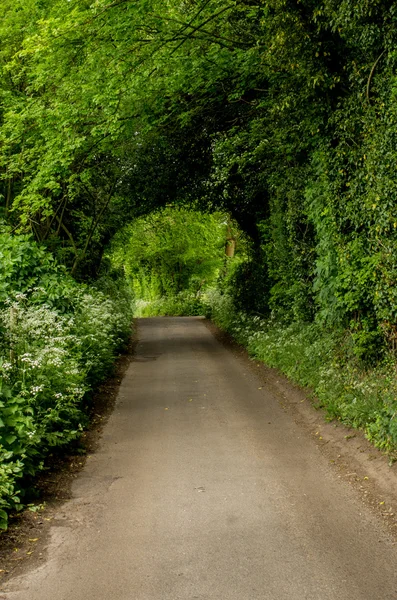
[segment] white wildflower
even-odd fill
[[[35,395],[39,393],[44,390],[44,385],[41,385],[37,386],[33,386],[30,391],[31,395]]]

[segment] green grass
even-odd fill
[[[289,325],[235,311],[230,297],[216,292],[207,294],[208,313],[217,325],[228,332],[240,343],[246,347],[252,357],[280,370],[293,381],[312,390],[314,404],[325,409],[329,419],[335,419],[350,427],[364,431],[366,436],[375,446],[388,453],[393,461],[397,456],[397,383],[395,357],[387,353],[380,364],[366,368],[355,355],[353,342],[351,334],[344,330],[328,330],[319,324],[296,323]]]

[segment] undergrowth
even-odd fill
[[[43,468],[45,459],[48,455],[78,439],[88,420],[91,392],[110,372],[116,356],[131,335],[132,299],[123,279],[114,274],[109,274],[92,285],[78,284],[51,257],[45,250],[38,246],[27,236],[11,237],[4,233],[0,238],[1,277],[0,302],[0,529],[7,529],[8,511],[21,509],[26,502],[26,490],[31,477]]]
[[[377,447],[389,454],[391,462],[397,458],[397,382],[394,356],[386,354],[381,363],[371,367],[360,362],[354,351],[354,345],[351,334],[345,330],[328,330],[319,323],[296,323],[288,325],[257,315],[252,315],[236,310],[231,297],[216,290],[206,293],[207,314],[218,326],[229,333],[241,344],[245,346],[252,357],[280,370],[293,381],[312,390],[315,405],[325,409],[330,420],[337,420],[350,427],[363,430],[367,438]]]
[[[138,317],[165,316],[194,316],[203,315],[207,309],[203,303],[201,297],[196,294],[187,292],[182,292],[172,296],[165,296],[151,301],[137,300],[135,314]]]

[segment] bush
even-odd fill
[[[202,301],[201,296],[187,292],[182,292],[176,295],[165,296],[155,300],[149,301],[145,301],[141,300],[136,303],[136,316],[141,317],[164,316],[195,316],[204,315],[207,310]]]
[[[109,276],[93,285],[78,284],[34,243],[25,236],[6,239],[0,235],[0,255],[7,258],[0,301],[0,527],[7,528],[7,510],[20,508],[23,504],[24,478],[32,476],[42,468],[46,457],[53,449],[66,446],[79,437],[88,419],[88,393],[109,373],[116,355],[131,334],[132,298],[123,280],[115,281]],[[35,287],[27,287],[23,274],[30,272],[28,279]],[[37,257],[45,257],[42,265],[36,266]],[[19,251],[19,242],[24,250],[23,256]]]

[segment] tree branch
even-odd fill
[[[89,245],[97,227],[105,211],[108,207],[113,196],[113,193],[118,182],[117,178],[113,183],[109,192],[108,197],[99,213],[97,218],[93,224],[89,233],[86,240],[83,250],[80,255],[77,255],[70,274],[74,275],[79,264],[84,258],[87,252]]]
[[[373,76],[376,68],[383,55],[385,54],[386,50],[386,49],[382,51],[382,52],[378,57],[372,67],[368,80],[366,90],[366,97],[367,101],[370,106],[370,87]]]

